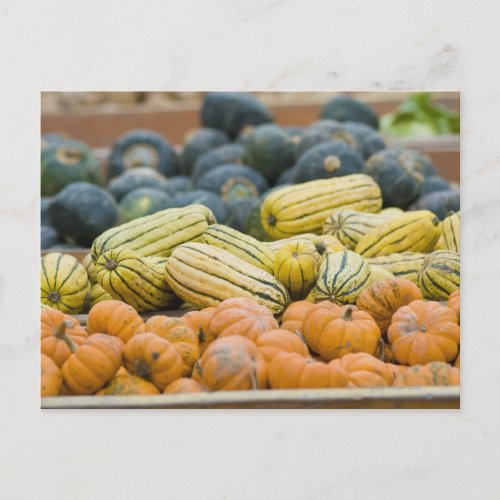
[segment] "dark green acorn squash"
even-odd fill
[[[49,207],[49,215],[54,227],[65,240],[73,244],[78,244],[84,247],[90,247],[95,238],[114,225],[118,219],[118,208],[112,196],[105,190],[92,184],[83,182],[76,182],[66,187],[55,196]]]
[[[158,211],[174,207],[173,197],[161,190],[154,188],[143,187],[135,189],[127,194],[121,201],[119,205],[120,222],[124,223],[142,217],[156,213]]]
[[[153,188],[161,190],[168,194],[174,194],[170,186],[170,181],[156,170],[150,167],[140,167],[126,171],[110,181],[107,187],[108,191],[112,194],[117,201],[120,201],[129,193],[139,188]]]
[[[318,144],[307,151],[300,157],[294,170],[293,183],[300,183],[315,180],[361,173],[365,172],[364,161],[360,154],[355,151],[344,143],[336,141]]]
[[[253,200],[252,206],[248,210],[248,211],[244,225],[244,232],[262,242],[272,241],[272,238],[267,234],[262,225],[261,220],[260,214],[262,201],[262,197],[257,199]]]
[[[41,136],[41,150],[45,149],[51,146],[62,144],[72,139],[66,134],[64,133],[48,133]]]
[[[397,148],[389,148],[377,153],[377,158],[383,158],[396,161],[401,165],[408,169],[410,169],[424,176],[439,175],[436,169],[431,162],[430,158],[414,150]]]
[[[211,210],[215,216],[217,222],[222,224],[226,223],[229,213],[226,205],[218,195],[210,191],[199,189],[175,195],[174,201],[175,207],[184,207],[193,204],[200,204],[205,206]]]
[[[323,118],[340,121],[340,122],[351,121],[364,123],[378,130],[379,123],[377,115],[371,107],[359,101],[349,97],[343,96],[338,96],[327,102],[323,107],[321,111],[321,118]]]
[[[186,137],[183,150],[180,156],[180,172],[184,175],[190,175],[193,167],[197,159],[203,154],[212,149],[225,144],[229,143],[229,138],[225,132],[212,128],[200,128],[189,133]]]
[[[427,194],[433,192],[442,191],[446,191],[451,189],[450,183],[445,179],[438,175],[430,175],[424,177],[423,185],[422,194]]]
[[[278,176],[288,168],[294,164],[299,138],[291,135],[277,125],[273,124],[265,124],[255,127],[249,134],[245,143],[245,156],[247,163],[262,174],[271,183],[275,181]]]
[[[191,176],[194,182],[207,172],[221,165],[228,164],[243,164],[245,161],[245,149],[242,145],[233,143],[220,146],[205,153],[198,158],[191,173]]]
[[[57,193],[66,186],[74,182],[83,181],[100,185],[104,182],[103,177],[103,173],[100,162],[89,147],[85,144],[81,142],[73,140],[68,140],[60,142],[55,142],[41,150],[41,192],[42,196],[50,196]]]
[[[50,226],[52,226],[52,222],[51,222],[48,210],[51,203],[53,199],[53,197],[41,197],[41,225]]]
[[[179,175],[168,178],[168,185],[167,187],[170,194],[175,195],[178,193],[189,191],[192,187],[192,183],[191,178],[186,176]]]
[[[266,180],[260,173],[248,166],[244,165],[222,165],[206,173],[197,180],[196,185],[196,189],[203,189],[214,192],[220,196],[225,203],[240,198],[256,197],[270,188]]]
[[[150,167],[168,177],[176,174],[178,169],[178,158],[173,148],[164,137],[154,131],[138,129],[129,131],[119,138],[113,146],[109,162],[109,177],[115,177],[127,170],[139,167]]]
[[[49,226],[41,225],[41,249],[44,250],[62,243],[62,241],[59,234],[53,227]]]
[[[366,159],[377,152],[385,149],[386,145],[381,135],[371,127],[363,123],[357,122],[348,122],[341,123],[344,130],[352,135],[360,145],[362,156]]]
[[[460,209],[460,194],[456,191],[452,189],[444,191],[438,191],[429,193],[422,196],[409,208],[412,210],[428,210],[434,213],[440,220],[444,220],[448,216],[450,212],[458,212]]]
[[[225,224],[230,227],[244,233],[246,232],[246,221],[249,214],[255,203],[258,198],[244,198],[231,201],[227,203],[228,214],[229,214]]]
[[[408,208],[421,195],[424,176],[420,173],[416,171],[405,163],[400,163],[397,159],[385,154],[385,150],[371,156],[366,163],[367,172],[376,180],[382,191],[384,207],[397,207],[403,209]]]
[[[360,153],[362,152],[362,146],[355,136],[348,131],[338,122],[331,120],[320,120],[310,125],[302,134],[297,150],[297,157],[299,158],[307,151],[318,144],[328,142],[343,142],[354,150]]]
[[[257,99],[251,94],[240,92],[212,92],[206,94],[203,103],[201,113],[201,121],[204,126],[218,129],[227,133],[231,139],[234,139],[246,125],[258,125],[274,121],[272,115],[266,107]]]
[[[294,165],[283,172],[278,178],[275,183],[276,186],[280,185],[292,184],[294,179],[295,171],[296,166]]]

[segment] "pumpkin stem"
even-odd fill
[[[112,270],[116,269],[117,265],[117,263],[115,259],[107,259],[106,257],[106,262],[105,266],[107,268],[105,269]]]
[[[320,255],[323,255],[327,248],[324,242],[322,240],[315,245],[316,249]]]
[[[347,321],[352,321],[352,315],[355,309],[351,306],[348,306],[345,310],[343,317],[344,320]]]
[[[253,367],[251,372],[251,376],[252,390],[254,390],[259,389],[258,384],[255,365]]]
[[[55,336],[60,339],[64,341],[72,353],[75,353],[77,349],[76,345],[71,338],[66,332],[66,328],[68,328],[72,326],[71,322],[66,320],[60,323],[60,325],[55,333]]]
[[[384,361],[384,351],[385,343],[382,337],[380,337],[377,342],[377,348],[375,353],[375,357],[377,357],[380,361]]]
[[[274,215],[269,215],[267,220],[269,225],[271,226],[275,226],[277,222],[277,221]]]

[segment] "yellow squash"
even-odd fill
[[[78,314],[82,312],[86,304],[91,286],[86,270],[83,266],[75,257],[65,254],[53,252],[46,255],[41,259],[41,303],[68,314]]]
[[[385,256],[369,258],[367,260],[371,267],[381,267],[393,274],[394,276],[408,279],[414,283],[418,283],[418,274],[427,254],[411,252],[404,252],[402,253],[396,253]]]
[[[308,182],[287,187],[273,192],[266,197],[261,206],[261,220],[264,230],[274,239],[285,238],[303,233],[311,233],[320,234],[325,220],[333,211],[348,208],[369,212],[379,212],[382,206],[382,196],[378,184],[369,176],[362,174],[355,174],[346,176]]]
[[[406,212],[389,220],[368,232],[366,235],[362,237],[356,246],[355,251],[365,257],[373,257],[389,255],[393,253],[400,253],[409,251],[414,252],[429,252],[433,249],[441,234],[441,229],[439,220],[432,212],[425,210]]]
[[[460,252],[460,212],[457,212],[450,215],[443,220],[442,225],[442,235],[443,245],[444,249],[456,252]]]
[[[418,276],[418,284],[425,298],[432,300],[439,301],[448,300],[450,294],[460,287],[460,255],[456,252],[445,250],[439,250],[431,253],[427,256],[423,263]]]

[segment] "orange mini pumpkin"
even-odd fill
[[[338,365],[331,363],[328,364],[308,358],[296,353],[287,353],[283,352],[277,354],[268,366],[268,378],[269,384],[272,389],[325,388],[335,388],[346,387],[348,380],[348,375],[344,368]]]
[[[185,368],[183,375],[188,376],[191,374],[194,363],[200,358],[198,335],[179,318],[170,318],[166,316],[156,315],[147,320],[146,325],[146,330],[160,336],[168,341],[173,343],[175,348],[182,357]]]
[[[388,330],[388,338],[393,353],[398,363],[408,365],[425,364],[432,361],[443,361],[450,362],[456,358],[460,341],[460,328],[457,323],[457,317],[453,310],[436,302],[428,302],[417,300],[401,308],[393,315],[392,322]]]
[[[353,354],[345,354],[342,358],[331,361],[330,364],[334,364],[343,368],[348,374],[348,386],[355,387],[383,387],[392,385],[393,379],[393,373],[384,362],[369,354],[362,352]]]
[[[121,367],[110,381],[100,390],[95,394],[98,396],[113,395],[111,396],[126,395],[155,395],[159,394],[159,391],[155,385],[137,376],[129,374],[124,367]]]
[[[416,284],[404,278],[391,278],[377,281],[372,284],[361,292],[357,299],[356,304],[358,308],[367,312],[371,315],[379,327],[382,333],[385,333],[391,322],[393,314],[401,307],[407,305],[412,301],[422,299],[422,293]]]
[[[167,385],[176,379],[182,377],[185,367],[181,356],[176,349],[174,344],[155,334],[147,332],[134,335],[125,346],[123,350],[125,366],[129,372],[154,383],[162,392]]]
[[[59,393],[63,382],[62,375],[58,367],[50,357],[44,354],[41,354],[41,397],[57,396]]]
[[[290,331],[282,329],[277,329],[261,333],[256,339],[255,343],[263,355],[265,360],[267,363],[271,362],[275,355],[281,352],[295,352],[305,357],[309,357],[309,352],[304,339],[300,333],[293,333]]]
[[[181,378],[174,381],[167,386],[163,393],[166,394],[174,394],[191,393],[208,392],[207,388],[197,381],[191,378]]]
[[[209,325],[209,336],[216,338],[234,335],[244,336],[250,340],[254,341],[260,333],[275,329],[279,329],[279,325],[270,310],[263,306],[253,299],[249,298],[232,298],[223,301],[216,307]]]
[[[460,289],[456,289],[449,297],[448,302],[448,307],[452,309],[456,314],[457,316],[458,322],[460,325]]]
[[[111,380],[120,367],[122,360],[122,350],[123,344],[120,339],[104,334],[96,333],[88,337],[82,344],[77,347],[74,345],[71,346],[72,354],[66,361],[61,370],[65,384],[71,393],[78,395],[83,394],[92,394],[103,387],[110,380]]]
[[[410,367],[408,367],[404,365],[399,365],[391,363],[386,363],[387,368],[390,372],[392,376],[393,383],[397,376],[407,370]]]
[[[314,303],[304,300],[295,302],[289,305],[283,314],[282,319],[282,323],[280,328],[294,332],[302,332],[303,323],[306,315],[314,306]]]
[[[306,341],[309,347],[327,361],[339,358],[348,353],[365,352],[372,355],[376,353],[381,331],[371,316],[367,312],[358,310],[354,305],[329,307],[318,303],[306,316],[303,328]]]
[[[192,378],[213,391],[229,390],[241,390],[262,389],[266,388],[266,363],[263,356],[254,343],[244,337],[236,335],[217,339],[208,347],[194,368]]]
[[[208,346],[215,338],[210,337],[208,334],[208,327],[216,307],[208,307],[197,311],[191,311],[185,314],[180,319],[198,335],[200,354],[202,354]]]
[[[67,342],[68,338],[77,346],[83,343],[87,337],[87,334],[76,319],[57,310],[48,308],[41,311],[41,352],[51,358],[60,369],[71,354],[71,350]]]
[[[456,359],[455,360],[453,364],[454,367],[460,368],[460,352],[459,352]]]
[[[123,342],[127,343],[134,334],[145,332],[145,325],[143,320],[134,308],[123,302],[116,300],[105,300],[94,305],[89,312],[87,322],[87,330],[89,334],[96,333],[103,333],[120,338]]]
[[[400,372],[396,377],[393,384],[395,386],[404,386],[408,387],[419,386],[455,386],[460,384],[460,373],[459,369],[443,362],[433,362],[423,365],[417,365],[409,367],[404,371]]]

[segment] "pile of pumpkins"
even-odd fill
[[[219,222],[262,241],[272,239],[262,227],[259,216],[263,200],[276,189],[315,180],[335,178],[355,174],[370,175],[380,186],[385,207],[397,207],[403,210],[430,210],[442,220],[450,211],[459,211],[459,196],[457,190],[441,177],[429,159],[417,152],[398,148],[388,148],[378,130],[378,117],[367,105],[347,97],[336,97],[324,105],[318,120],[305,127],[283,127],[274,123],[272,113],[253,94],[217,92],[207,94],[201,106],[200,115],[201,128],[189,133],[180,149],[173,147],[168,140],[156,132],[147,130],[131,130],[116,140],[103,166],[90,147],[78,140],[59,134],[48,134],[42,137],[41,165],[42,211],[42,248],[88,248],[99,234],[112,227],[164,209],[200,204],[210,208]]]
[[[89,312],[86,329],[73,317],[48,307],[41,307],[41,397],[64,395],[147,395],[244,390],[319,388],[366,388],[396,386],[442,386],[459,384],[459,354],[460,332],[459,290],[452,295],[447,304],[423,300],[419,288],[403,277],[378,281],[364,290],[354,305],[340,306],[328,301],[317,302],[297,301],[289,305],[279,322],[270,310],[250,298],[233,298],[222,301],[216,306],[188,312],[181,317],[153,316],[146,321],[130,306],[120,301],[108,300],[96,304]]]

